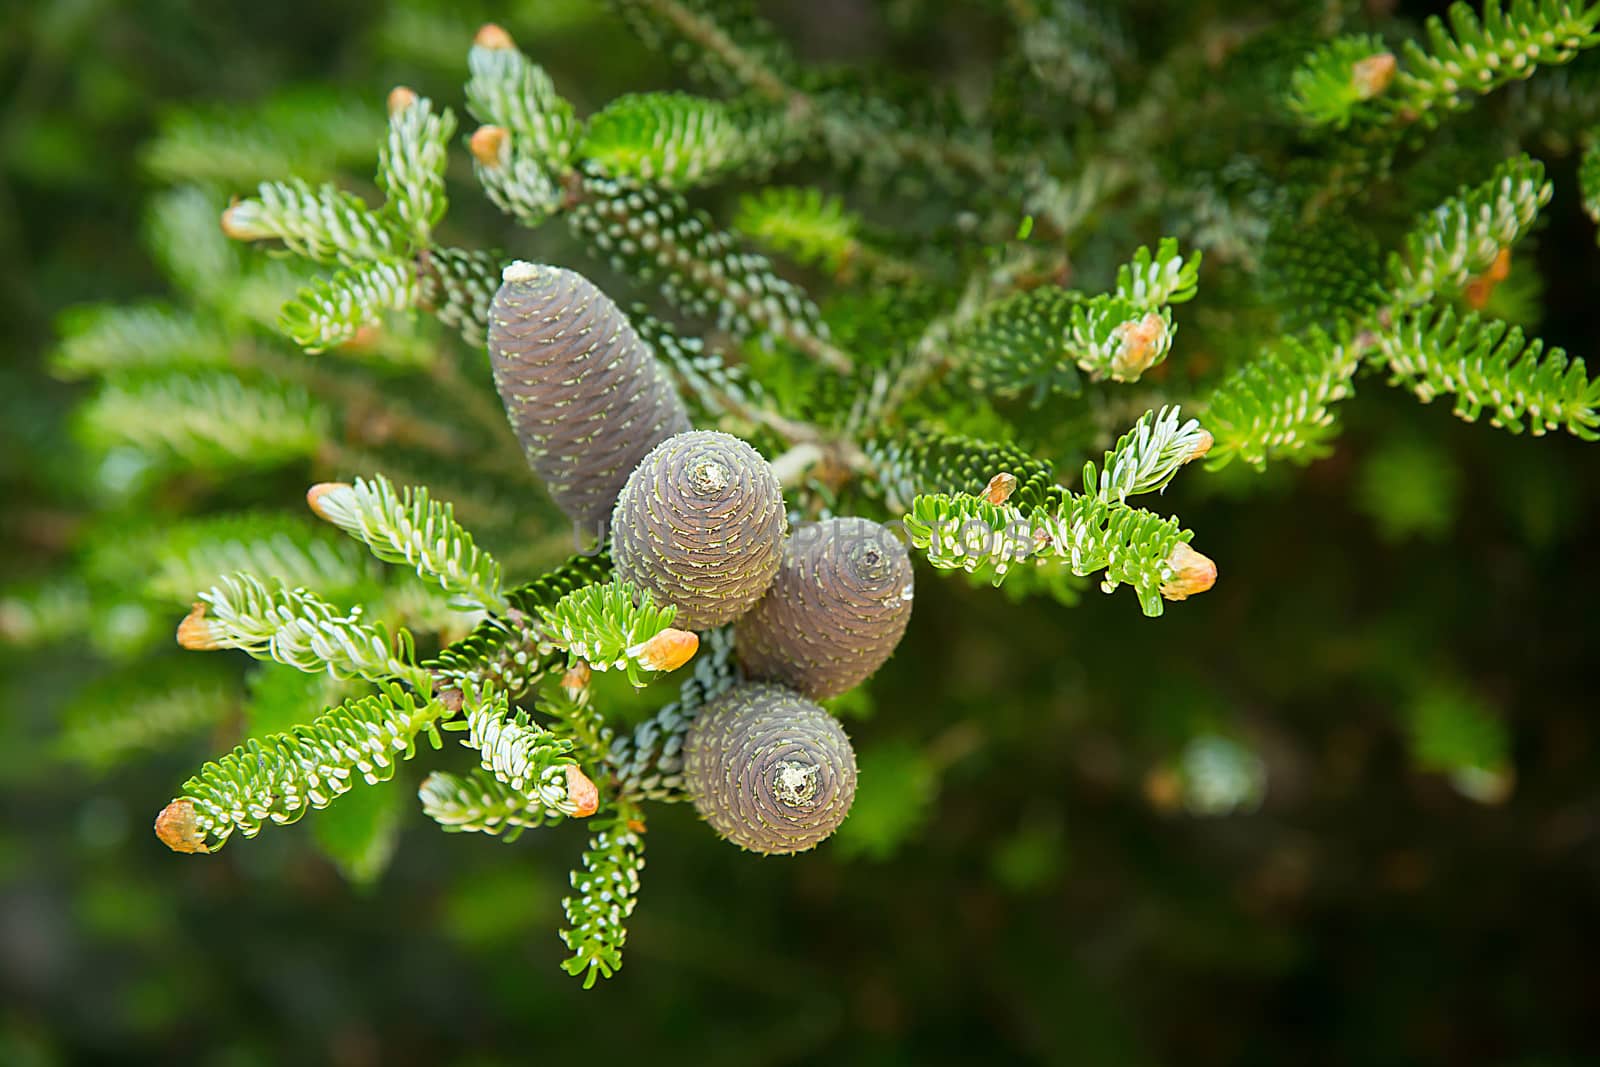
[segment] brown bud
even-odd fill
[[[177,631],[177,642],[185,649],[202,651],[213,650],[223,647],[211,623],[206,616],[206,604],[196,601],[189,613],[180,624]]]
[[[1511,269],[1511,252],[1509,247],[1501,247],[1485,272],[1472,279],[1467,286],[1464,293],[1464,301],[1474,310],[1482,310],[1486,305],[1496,286],[1508,277]]]
[[[220,225],[225,235],[231,239],[241,241],[254,241],[274,236],[271,232],[250,224],[248,217],[248,207],[236,203],[225,209],[220,218]]]
[[[372,350],[381,336],[381,331],[377,326],[370,324],[364,324],[358,328],[350,338],[337,346],[340,350],[355,353],[367,352]]]
[[[309,488],[306,495],[308,505],[315,515],[327,521],[334,521],[322,505],[322,498],[332,492],[342,490],[352,490],[353,486],[347,483],[334,482],[330,483],[318,483]]]
[[[477,32],[474,39],[474,46],[494,50],[508,50],[515,47],[515,43],[511,36],[501,27],[494,23],[485,23]]]
[[[472,135],[469,141],[470,151],[480,164],[487,167],[497,167],[501,165],[501,156],[502,150],[508,139],[508,133],[504,128],[491,125],[486,125],[478,128]]]
[[[1214,437],[1210,432],[1202,429],[1197,436],[1195,443],[1189,454],[1183,462],[1187,463],[1196,460],[1206,455],[1214,445]]]
[[[199,827],[193,802],[186,798],[172,800],[157,816],[154,825],[156,835],[171,851],[189,854],[209,852],[205,842],[206,833]]]
[[[646,824],[642,819],[634,818],[627,820],[627,825],[630,830],[636,833],[646,833]]]
[[[1185,542],[1180,542],[1174,548],[1165,563],[1173,571],[1172,576],[1163,583],[1161,589],[1162,596],[1168,600],[1181,601],[1192,595],[1207,591],[1215,584],[1218,569],[1212,560],[1195,550]]]
[[[389,92],[386,103],[388,113],[392,118],[418,102],[418,94],[407,86],[397,86]]]
[[[574,807],[573,816],[579,818],[587,817],[595,813],[599,805],[599,795],[597,785],[576,765],[567,765],[565,769],[568,799]]]
[[[1145,775],[1142,785],[1145,799],[1154,810],[1166,814],[1176,811],[1181,804],[1182,794],[1182,781],[1176,771],[1170,766],[1163,764],[1151,768]]]
[[[639,661],[642,666],[649,670],[666,671],[674,670],[686,663],[694,656],[698,648],[699,640],[696,634],[690,631],[669,628],[662,631],[647,641],[629,650]]]
[[[1353,65],[1351,82],[1362,100],[1371,99],[1384,91],[1392,81],[1397,71],[1397,59],[1392,53],[1385,52],[1366,57]]]
[[[574,693],[585,689],[589,684],[592,672],[588,664],[581,661],[566,671],[561,680],[560,685],[564,689]]]
[[[993,477],[988,483],[982,495],[987,502],[993,505],[1000,505],[1004,503],[1012,496],[1017,486],[1017,480],[1011,473],[1001,472]]]
[[[1159,312],[1147,312],[1141,319],[1123,322],[1112,335],[1121,342],[1111,362],[1111,376],[1120,381],[1133,381],[1154,363],[1159,353],[1159,343],[1168,327]]]

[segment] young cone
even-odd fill
[[[497,389],[532,467],[546,483],[553,500],[585,531],[600,531],[629,473],[656,444],[689,428],[687,413],[664,370],[615,304],[588,280],[569,270],[517,261],[506,268],[489,312],[488,348]]]
[[[813,699],[825,699],[851,689],[876,671],[893,652],[904,632],[912,610],[913,574],[907,550],[885,527],[863,518],[835,518],[801,528],[788,539],[779,571],[767,593],[737,625],[736,642],[741,664],[751,678],[780,682]]]
[[[743,615],[767,590],[779,566],[787,521],[780,486],[770,464],[745,441],[716,431],[690,431],[665,440],[642,460],[619,495],[611,522],[611,546],[617,574],[679,610],[675,620],[687,629],[698,630],[723,625]]]
[[[853,748],[839,723],[822,708],[780,685],[748,684],[734,688],[701,709],[685,738],[685,780],[697,810],[720,835],[744,849],[767,854],[787,854],[810,849],[832,834],[848,815],[856,790],[857,770]]]

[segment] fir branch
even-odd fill
[[[728,103],[679,93],[651,93],[620,96],[590,118],[580,153],[614,175],[625,175],[672,189],[690,188],[723,178],[761,174],[793,157],[800,148],[796,128],[783,113],[764,106]]]
[[[1212,443],[1212,437],[1194,418],[1182,422],[1179,408],[1174,406],[1146,413],[1117,443],[1114,449],[1106,453],[1098,478],[1092,463],[1085,466],[1083,486],[1093,487],[1102,503],[1125,503],[1127,496],[1164,490],[1182,466],[1206,454]]]
[[[433,229],[444,216],[448,205],[444,180],[448,157],[448,146],[456,128],[456,119],[448,108],[436,113],[431,102],[406,89],[396,89],[391,95],[391,114],[385,142],[379,154],[377,182],[386,197],[384,212],[394,220],[395,228],[407,235],[414,247],[426,247]]]
[[[548,815],[586,817],[596,811],[597,797],[593,784],[577,766],[572,751],[575,743],[531,721],[524,712],[512,715],[504,692],[496,692],[485,697],[469,690],[464,696],[466,738],[462,742],[480,752],[481,768],[511,790],[523,794],[529,804],[538,804]]]
[[[1051,395],[1076,396],[1083,390],[1076,360],[1065,348],[1074,310],[1082,297],[1076,292],[1049,285],[1013,294],[988,306],[967,324],[952,331],[948,344],[966,371],[973,386],[983,392],[1000,396],[1032,393],[1038,402]]]
[[[570,161],[579,141],[580,126],[569,103],[557,93],[547,73],[523,54],[504,30],[489,24],[480,31],[468,56],[470,75],[465,88],[468,110],[482,123],[503,128],[530,160],[550,174],[561,173]]]
[[[1139,308],[1154,309],[1167,305],[1187,302],[1196,296],[1201,255],[1198,251],[1186,259],[1180,252],[1176,238],[1162,238],[1154,255],[1147,246],[1140,246],[1129,264],[1119,266],[1117,274],[1115,296]]]
[[[256,197],[236,202],[223,213],[222,228],[227,235],[242,242],[276,238],[296,254],[324,264],[360,267],[371,261],[390,258],[399,253],[396,238],[385,219],[373,211],[358,197],[327,184],[314,189],[298,177],[283,181],[262,182]]]
[[[474,172],[492,203],[527,228],[536,228],[564,208],[564,191],[545,165],[532,158],[513,137],[500,127],[483,126],[473,135],[471,146],[474,157]]]
[[[1448,9],[1449,27],[1437,16],[1430,16],[1425,23],[1428,48],[1408,40],[1396,85],[1406,106],[1430,124],[1437,123],[1440,113],[1465,107],[1468,93],[1486,94],[1509,82],[1531,76],[1538,67],[1568,63],[1581,50],[1600,42],[1600,4],[1569,0],[1511,0],[1508,8],[1499,0],[1485,0],[1481,19],[1467,3],[1458,1]]]
[[[1302,335],[1284,337],[1257,358],[1237,369],[1214,391],[1205,410],[1206,424],[1216,438],[1208,467],[1217,470],[1238,457],[1260,470],[1269,459],[1288,458],[1301,464],[1326,455],[1336,420],[1331,405],[1353,394],[1352,378],[1360,362],[1360,350],[1348,340],[1314,328]]]
[[[1472,277],[1485,271],[1504,248],[1511,246],[1523,235],[1554,191],[1541,163],[1524,155],[1503,162],[1488,181],[1474,187],[1465,187],[1419,221],[1405,239],[1405,252],[1390,254],[1388,291],[1402,308],[1422,304],[1438,296],[1450,296],[1464,288]]]
[[[213,852],[222,846],[236,831],[251,839],[267,824],[294,823],[310,809],[325,807],[361,779],[370,785],[393,778],[398,762],[414,756],[416,737],[425,731],[436,749],[441,743],[435,723],[447,712],[445,706],[389,684],[383,692],[348,701],[291,730],[249,740],[190,778],[156,821],[156,834],[173,850],[183,852]]]
[[[570,975],[584,977],[584,988],[591,988],[600,977],[610,978],[622,965],[621,953],[626,940],[626,922],[636,906],[644,860],[642,814],[625,802],[618,803],[616,813],[597,829],[583,856],[581,869],[572,872],[571,883],[575,893],[562,901],[568,926],[560,932],[563,941],[573,954],[562,964]]]
[[[1145,371],[1163,361],[1170,350],[1176,331],[1169,308],[1149,309],[1119,294],[1099,296],[1073,306],[1066,341],[1067,351],[1080,367],[1097,379],[1107,377],[1119,382],[1136,382]]]
[[[221,327],[162,304],[146,303],[120,306],[98,305],[73,308],[62,315],[57,325],[62,340],[51,360],[52,369],[63,378],[77,379],[90,376],[133,371],[227,367],[234,342]]]
[[[381,561],[412,566],[418,575],[437,584],[448,594],[452,605],[462,609],[481,609],[503,615],[509,606],[500,588],[501,574],[498,562],[476,546],[470,533],[454,520],[452,505],[434,501],[424,487],[407,487],[399,491],[385,478],[378,474],[370,480],[359,478],[353,483],[323,483],[311,488],[307,497],[313,511],[368,546]]]
[[[1520,327],[1470,314],[1458,318],[1453,309],[1423,309],[1402,317],[1391,329],[1375,334],[1371,358],[1389,371],[1391,383],[1408,388],[1426,403],[1441,394],[1455,394],[1455,414],[1471,423],[1487,408],[1491,424],[1515,434],[1528,429],[1536,436],[1561,427],[1583,440],[1600,440],[1600,378],[1589,380],[1583,359],[1571,359],[1557,346],[1546,350],[1539,339],[1525,339]]]
[[[553,605],[576,589],[608,580],[612,569],[608,556],[574,556],[543,576],[506,593],[510,608],[505,616],[486,619],[469,636],[442,650],[428,665],[443,686],[463,690],[490,685],[515,697],[527,691],[556,665],[557,657],[541,649],[541,639],[537,622],[540,608]]]
[[[178,630],[178,643],[193,650],[240,649],[259,659],[275,660],[309,673],[326,672],[336,678],[360,677],[377,683],[398,677],[426,696],[433,689],[429,672],[414,665],[412,637],[403,628],[392,638],[383,624],[363,622],[359,608],[346,616],[305,589],[287,589],[244,572],[226,577],[198,597],[200,601]]]
[[[912,431],[906,434],[875,438],[865,447],[874,471],[876,485],[881,488],[891,509],[907,510],[918,495],[981,495],[996,476],[1008,475],[1014,483],[1008,500],[1024,510],[1058,503],[1062,493],[1051,464],[1035,458],[1016,445],[991,443],[963,436]]]
[[[651,594],[626,582],[614,581],[575,590],[553,605],[540,609],[544,644],[566,650],[575,659],[603,672],[613,668],[626,671],[630,683],[636,687],[644,685],[638,671],[674,670],[692,657],[699,644],[695,634],[670,627],[678,609],[670,605],[657,607]]]
[[[285,587],[309,587],[332,593],[345,593],[372,587],[375,578],[369,562],[349,542],[333,541],[297,517],[267,513],[237,513],[186,521],[163,527],[155,537],[132,539],[120,538],[96,554],[98,567],[115,564],[120,574],[144,575],[145,594],[164,601],[188,602],[199,589],[207,588],[231,573],[242,571],[281,582]]]
[[[422,251],[418,258],[419,295],[418,306],[432,314],[444,325],[457,331],[470,348],[480,348],[485,343],[489,306],[500,284],[504,258],[500,253],[436,247]]]
[[[142,663],[133,677],[118,675],[91,685],[62,712],[62,727],[55,748],[61,758],[99,772],[118,765],[137,753],[159,751],[217,725],[236,713],[238,705],[237,687],[218,677],[157,671],[156,678],[147,678],[151,667]]]
[[[231,288],[243,282],[241,250],[220,229],[217,222],[221,208],[220,199],[207,190],[191,185],[170,189],[155,197],[146,213],[144,227],[145,241],[170,278],[201,306],[211,308],[226,304]]]
[[[313,353],[351,341],[363,327],[381,326],[384,311],[408,311],[420,302],[421,289],[413,270],[405,263],[389,261],[372,261],[316,281],[283,306],[280,315],[280,327],[296,344]]]
[[[1386,92],[1394,78],[1397,60],[1377,35],[1359,34],[1338,37],[1313,50],[1292,74],[1287,102],[1290,111],[1308,125],[1344,130],[1352,124],[1363,125],[1379,121],[1393,110],[1372,102]]]
[[[1044,0],[1040,3],[1019,0],[1006,6],[1017,23],[1017,43],[1031,71],[1041,84],[1076,103],[1101,110],[1112,108],[1116,97],[1116,68],[1128,60],[1131,48],[1125,32],[1114,16],[1115,8],[1084,3],[1079,0]]]
[[[794,59],[768,24],[753,14],[750,4],[744,0],[612,0],[648,45],[665,48],[679,64],[704,75],[727,92],[752,91],[772,103],[788,107],[800,97],[792,84],[796,74]]]
[[[1180,600],[1209,588],[1215,579],[1215,565],[1187,545],[1190,536],[1173,517],[1166,519],[1145,510],[1105,502],[1097,496],[1064,492],[1060,506],[1028,510],[971,496],[930,495],[917,497],[904,520],[914,546],[924,550],[930,563],[940,569],[958,569],[987,578],[997,586],[1016,564],[1057,564],[1082,577],[1104,570],[1100,588],[1108,593],[1124,582],[1134,587],[1146,616],[1163,614],[1162,599]]]
[[[14,586],[0,597],[0,640],[16,648],[31,648],[70,638],[77,638],[89,628],[94,612],[88,588],[78,575],[53,577],[27,586]]]
[[[172,112],[163,119],[156,136],[141,152],[143,166],[162,181],[212,182],[237,188],[285,173],[327,177],[349,166],[370,164],[373,143],[382,134],[381,116],[368,103],[347,101],[341,94],[303,91],[279,95],[251,108],[205,106],[201,109]]]
[[[418,794],[426,814],[449,833],[472,832],[501,836],[508,843],[517,839],[524,829],[542,827],[563,818],[562,814],[546,806],[539,797],[513,788],[482,768],[476,768],[463,776],[439,771],[431,772],[421,785]]]
[[[719,351],[708,349],[701,338],[681,336],[664,322],[650,315],[644,307],[638,306],[630,310],[629,318],[637,332],[673,374],[683,391],[694,415],[703,416],[739,415],[760,420],[751,412],[769,408],[771,403],[759,381],[749,376],[741,365],[728,363]]]
[[[637,801],[679,802],[687,799],[683,771],[683,743],[685,734],[701,706],[717,697],[740,680],[731,627],[707,631],[702,644],[704,651],[695,658],[692,674],[681,683],[677,698],[631,730],[610,738],[604,758],[621,796]]]
[[[916,266],[867,243],[861,236],[862,219],[846,209],[841,198],[828,196],[815,187],[769,187],[741,198],[734,228],[766,246],[803,264],[821,267],[842,281],[862,273],[884,281],[908,282],[920,279],[921,273]]]
[[[126,444],[156,455],[169,455],[203,468],[264,468],[315,454],[329,433],[329,412],[302,389],[263,382],[247,384],[234,375],[222,372],[182,374],[107,386],[80,410],[80,419],[90,435],[103,444]]]
[[[609,175],[592,163],[583,170],[584,201],[568,214],[573,228],[609,257],[616,268],[657,284],[666,299],[691,314],[714,318],[718,326],[742,337],[765,332],[836,370],[849,371],[853,362],[828,341],[828,330],[818,309],[800,288],[775,274],[769,261],[757,254],[737,251],[733,236],[716,228],[709,215],[691,208],[681,195]]]

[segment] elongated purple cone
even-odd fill
[[[736,641],[740,662],[749,677],[782,683],[817,701],[846,692],[870,676],[890,657],[904,633],[912,610],[913,572],[906,548],[887,528],[864,518],[833,518],[799,528],[788,538],[779,572],[763,598],[736,625]]]
[[[783,686],[755,682],[735,687],[702,708],[685,736],[684,781],[698,811],[721,836],[747,850],[768,854],[786,854],[810,849],[832,834],[848,815],[856,791],[857,771],[853,749],[841,725],[823,709]]]
[[[696,631],[725,624],[745,613],[767,590],[779,566],[787,521],[780,485],[769,463],[747,443],[728,434],[714,431],[691,431],[666,439],[641,461],[618,497],[611,521],[611,548],[617,576],[651,592],[657,600],[677,607],[675,626]]]
[[[495,382],[510,420],[531,464],[560,508],[584,531],[600,530],[630,473],[650,450],[666,438],[689,429],[688,415],[668,376],[617,306],[585,277],[562,268],[519,262],[509,265],[489,310],[488,346]]]

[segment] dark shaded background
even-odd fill
[[[308,825],[267,834],[208,863],[170,855],[147,832],[148,818],[208,747],[172,752],[97,778],[48,762],[53,715],[75,686],[86,653],[72,646],[0,657],[0,1064],[124,1062],[258,1063],[903,1062],[1580,1064],[1600,1060],[1600,745],[1595,723],[1593,590],[1600,587],[1600,466],[1593,447],[1570,439],[1512,438],[1372,384],[1348,405],[1340,452],[1302,472],[1275,471],[1244,491],[1202,476],[1181,478],[1163,503],[1200,532],[1223,574],[1216,590],[1151,622],[1125,592],[1065,609],[919,573],[918,610],[903,648],[873,685],[875,708],[847,724],[860,745],[935,771],[904,778],[927,802],[887,806],[910,824],[794,860],[754,859],[711,837],[685,808],[656,811],[645,888],[620,976],[587,993],[557,969],[559,900],[582,834],[568,826],[509,845],[438,833],[419,812],[409,819],[393,869],[373,890],[354,891],[308,846]],[[0,447],[0,579],[22,582],[65,557],[85,491],[65,426],[75,393],[42,370],[55,315],[66,306],[161,291],[138,237],[144,199],[158,187],[137,155],[163,113],[204,100],[247,102],[295,83],[329,84],[374,100],[398,80],[458,105],[466,42],[408,36],[405,6],[68,2],[10,6],[0,40]],[[531,3],[453,15],[501,19],[586,110],[620,91],[677,84],[678,76],[609,17]],[[1465,693],[1508,727],[1515,786],[1503,803],[1477,803],[1418,761],[1407,725],[1416,703],[1435,693]],[[967,46],[920,5],[837,3],[776,16],[809,53],[935,65]],[[1579,354],[1595,351],[1596,240],[1576,203],[1571,159],[1551,162],[1558,191],[1537,256],[1548,286],[1541,335]],[[1170,799],[1186,745],[1209,733],[1238,739],[1264,763],[1267,790],[1259,809],[1203,818]],[[1373,517],[1379,494],[1421,500],[1422,519],[1397,530]],[[1416,484],[1380,472],[1398,454]]]

